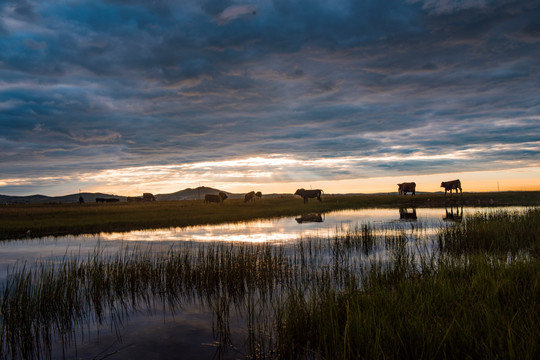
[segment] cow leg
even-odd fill
[[[320,196],[317,197],[320,202],[322,202],[322,200]]]

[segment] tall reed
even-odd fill
[[[439,246],[442,251],[457,255],[473,252],[478,253],[486,252],[504,254],[515,254],[521,251],[527,251],[537,256],[540,255],[540,208],[531,208],[524,212],[494,211],[479,213],[466,217],[465,221],[455,226],[442,228],[438,237]]]

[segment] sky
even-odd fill
[[[440,191],[440,182],[460,177],[464,191],[540,190],[540,1],[499,0],[147,0],[0,0],[0,195],[64,195],[83,191],[130,195],[170,193],[190,187],[207,186],[233,192],[293,193],[297,188],[322,188],[326,193],[397,192],[397,182],[416,181],[418,191]]]

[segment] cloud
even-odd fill
[[[250,17],[256,15],[258,9],[256,5],[250,4],[244,5],[233,5],[226,8],[217,16],[217,20],[219,24],[225,24],[237,19],[242,18]]]
[[[540,49],[537,31],[540,5],[533,1],[304,1],[263,0],[255,2],[219,1],[102,1],[55,2],[31,0],[0,5],[0,85],[0,145],[3,176],[17,178],[45,172],[55,175],[117,170],[142,167],[205,163],[288,154],[295,161],[335,159],[332,165],[313,166],[296,173],[292,167],[253,170],[252,174],[271,172],[274,176],[262,179],[288,179],[297,176],[340,179],[391,174],[440,172],[455,169],[507,168],[512,158],[524,165],[534,164],[538,149],[530,144],[540,137],[540,103],[537,96]],[[360,159],[346,169],[337,164],[351,158]],[[225,175],[238,181],[241,165]],[[205,172],[205,178],[218,181]]]

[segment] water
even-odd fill
[[[160,246],[170,246],[180,241],[205,242],[223,241],[228,242],[247,242],[254,243],[269,242],[280,244],[296,241],[300,238],[328,236],[338,228],[345,230],[352,229],[356,226],[368,223],[376,227],[410,228],[411,224],[421,224],[427,232],[447,222],[448,212],[472,213],[483,210],[479,208],[456,208],[450,209],[434,208],[432,209],[416,209],[416,218],[405,215],[398,209],[370,209],[337,211],[325,214],[308,214],[307,221],[302,221],[301,216],[259,220],[239,223],[145,230],[111,233],[102,233],[95,235],[70,235],[55,237],[45,237],[37,239],[26,239],[0,242],[0,278],[5,276],[4,271],[7,267],[23,260],[29,262],[75,255],[85,255],[92,252],[98,246],[110,253],[121,248],[124,243]],[[408,208],[407,212],[412,213],[413,209]]]
[[[325,214],[307,214],[300,216],[227,224],[136,231],[121,233],[102,233],[95,235],[83,235],[7,241],[0,243],[0,283],[5,282],[10,269],[23,263],[32,264],[43,262],[53,262],[72,257],[84,258],[96,254],[96,249],[107,256],[122,251],[127,247],[146,249],[153,252],[167,251],[173,247],[190,243],[198,246],[218,243],[288,245],[313,239],[330,238],[335,234],[355,230],[368,223],[376,234],[404,234],[408,237],[407,246],[415,251],[431,251],[438,228],[460,222],[464,215],[493,210],[486,208],[459,208],[406,209],[371,209],[339,211]],[[175,358],[180,352],[183,358],[241,358],[246,349],[237,350],[230,344],[243,344],[249,329],[244,314],[229,303],[224,306],[235,315],[227,319],[227,331],[224,336],[217,325],[216,315],[224,312],[216,310],[217,304],[190,297],[174,305],[154,303],[131,310],[129,314],[123,314],[115,322],[90,320],[73,335],[75,342],[65,347],[58,342],[53,345],[52,358],[96,358],[127,359],[135,357],[144,358]],[[381,245],[368,255],[380,258],[386,256],[387,248]],[[322,266],[329,253],[322,252],[316,263],[309,266]],[[521,207],[504,208],[510,211],[525,209]],[[224,344],[228,351],[224,352]]]

